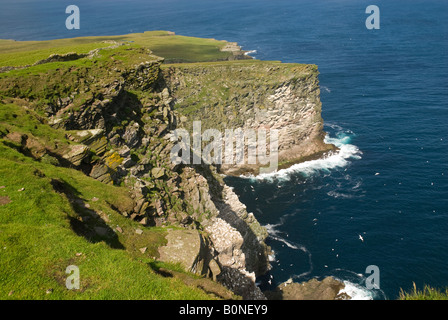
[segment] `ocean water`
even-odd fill
[[[93,35],[109,35],[152,30],[171,30],[178,34],[236,41],[258,59],[317,64],[320,71],[321,98],[328,141],[340,146],[340,152],[328,158],[300,164],[272,175],[260,177],[227,179],[246,206],[269,231],[268,243],[274,251],[270,273],[258,279],[261,288],[269,288],[291,278],[298,282],[332,275],[348,284],[346,291],[357,299],[397,299],[400,289],[411,290],[414,281],[419,289],[425,284],[437,287],[448,287],[448,22],[448,2],[433,0],[420,1],[390,0],[280,0],[208,1],[204,0],[70,1],[46,1],[17,0],[0,2],[0,38],[23,40],[38,40]],[[81,9],[81,29],[68,31],[65,27],[65,7],[76,3]],[[376,4],[380,10],[380,30],[368,30],[365,25],[367,5]],[[366,283],[371,275],[366,268],[373,265],[379,269],[379,289],[367,289]]]

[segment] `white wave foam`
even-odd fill
[[[341,193],[334,191],[331,191],[327,192],[327,195],[335,198],[343,198],[348,199],[353,198],[353,195]]]
[[[257,52],[257,50],[252,50],[245,52],[244,55],[250,56],[252,54],[256,54]]]
[[[352,187],[352,190],[358,189],[362,184],[362,181],[357,181],[355,185],[355,186]]]
[[[268,224],[264,225],[264,226],[266,230],[267,230],[268,234],[272,236],[273,235],[277,235],[278,233],[278,231],[274,228],[276,227],[280,225],[281,224]]]
[[[321,89],[325,90],[326,92],[331,93],[331,91],[328,87],[324,86],[321,86]]]
[[[276,227],[283,224],[285,219],[281,219],[280,223],[278,224],[272,225],[274,224],[269,224],[265,225],[265,227],[268,232],[269,237],[274,240],[284,243],[287,247],[294,250],[298,250],[304,252],[308,257],[309,269],[306,271],[302,273],[297,275],[294,275],[290,278],[297,279],[309,275],[313,270],[312,256],[311,254],[305,246],[289,241],[280,236],[280,231],[276,230],[275,227]]]
[[[341,289],[338,294],[344,293],[351,297],[351,300],[372,300],[374,299],[374,295],[372,291],[370,291],[366,288],[348,281],[344,280],[343,283],[345,284],[345,288]]]
[[[368,289],[366,286],[366,278],[364,274],[358,273],[344,269],[339,268],[331,270],[329,274],[337,280],[343,282],[345,286],[339,293],[345,293],[351,297],[351,300],[374,300],[381,299],[387,300],[385,293],[380,289]]]
[[[294,215],[294,213],[289,213],[291,214],[286,214],[279,218],[279,220],[277,224],[267,224],[263,226],[266,228],[269,235],[278,235],[280,231],[276,230],[276,227],[283,225],[286,221],[286,219]]]
[[[301,173],[308,177],[318,172],[327,172],[337,168],[342,168],[348,165],[351,159],[361,159],[362,152],[360,151],[358,147],[350,143],[352,138],[353,133],[350,131],[342,131],[343,129],[339,127],[342,130],[337,133],[337,137],[331,137],[327,134],[323,142],[333,144],[340,149],[336,152],[332,152],[325,157],[320,159],[308,161],[296,164],[288,168],[280,170],[276,172],[257,175],[259,176],[250,176],[249,178],[260,180],[273,181],[273,179],[284,180],[289,180],[292,173]]]
[[[300,250],[306,253],[308,250],[304,247],[300,245],[293,244],[292,242],[286,240],[286,239],[276,236],[270,234],[269,236],[273,239],[283,243],[289,247],[290,248],[296,250]]]

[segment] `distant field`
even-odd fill
[[[41,44],[38,42],[27,42],[25,43],[8,40],[0,40],[0,66],[15,66],[13,67],[31,65],[40,60],[46,59],[52,54],[56,53],[61,54],[65,54],[70,52],[87,53],[94,49],[110,46],[110,44],[97,42],[66,45],[62,44],[62,46],[52,46],[48,42]]]
[[[149,31],[149,32],[115,36],[102,36],[52,40],[46,41],[26,41],[0,40],[0,67],[7,66],[21,66],[30,65],[40,60],[47,58],[52,54],[65,54],[70,52],[87,53],[93,49],[107,47],[111,45],[108,41],[128,42],[138,46],[142,46],[150,48],[154,54],[165,58],[167,62],[194,62],[223,60],[230,56],[232,53],[219,51],[227,42],[210,39],[205,39],[175,35],[166,31]]]

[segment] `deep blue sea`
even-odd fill
[[[258,59],[317,64],[320,71],[321,96],[327,140],[340,146],[341,152],[329,158],[305,163],[264,178],[232,178],[228,180],[247,207],[269,231],[268,243],[274,252],[271,272],[258,280],[263,288],[276,285],[291,278],[296,282],[332,275],[346,282],[350,292],[358,298],[397,299],[400,289],[411,290],[414,281],[419,289],[425,284],[437,287],[448,287],[448,2],[433,0],[418,1],[402,0],[246,0],[222,1],[176,0],[96,1],[73,0],[67,1],[1,0],[0,5],[0,38],[23,40],[38,40],[93,35],[108,35],[155,30],[170,30],[182,35],[214,38],[237,42],[246,50],[257,50],[251,55]],[[78,5],[81,12],[81,30],[65,29],[65,8],[72,3]],[[380,29],[368,30],[365,25],[367,6],[373,4],[380,8]],[[380,289],[366,290],[369,265],[377,266],[380,273]]]

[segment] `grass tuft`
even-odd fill
[[[399,299],[402,300],[448,300],[448,289],[447,287],[444,291],[439,289],[433,288],[427,285],[424,286],[423,290],[418,290],[415,283],[413,283],[413,288],[411,292],[405,292],[402,288],[400,291]]]

